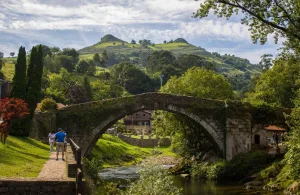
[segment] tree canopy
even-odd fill
[[[198,17],[203,18],[208,16],[212,9],[213,13],[219,17],[224,17],[228,19],[235,14],[242,13],[241,23],[248,26],[251,33],[251,37],[254,43],[261,42],[259,43],[263,44],[267,41],[268,35],[274,35],[275,41],[277,43],[279,36],[287,38],[286,44],[288,47],[299,51],[300,33],[300,23],[299,19],[300,15],[300,2],[297,0],[286,0],[282,1],[278,0],[262,0],[258,1],[248,0],[205,0],[204,3],[201,3],[200,8],[195,14],[194,12],[194,17]]]

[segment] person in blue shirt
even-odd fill
[[[66,135],[63,131],[62,128],[59,128],[58,131],[60,132],[56,133],[55,137],[56,143],[56,148],[57,152],[56,156],[56,160],[58,160],[59,152],[60,150],[62,153],[62,159],[64,162],[64,144]]]

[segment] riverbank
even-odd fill
[[[36,140],[25,137],[19,137],[9,136],[7,139],[6,145],[0,144],[0,177],[15,178],[20,178],[37,177],[43,166],[48,159],[50,154],[49,153],[49,146],[40,142]]]
[[[177,163],[180,157],[176,155],[176,154],[172,152],[170,147],[139,147],[128,144],[116,136],[108,134],[103,134],[101,138],[97,142],[92,152],[91,157],[97,159],[101,160],[104,168],[120,166],[129,166],[138,164],[142,163],[146,164],[150,162],[154,162],[157,164],[172,164]]]

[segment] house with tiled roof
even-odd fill
[[[282,138],[284,134],[287,130],[288,129],[279,126],[273,125],[269,125],[259,130],[254,133],[253,134],[252,140],[252,144],[257,145],[266,146],[271,143],[274,142],[273,138],[273,134],[278,134],[280,140],[282,140]]]

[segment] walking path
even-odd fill
[[[58,181],[67,180],[71,179],[67,176],[67,167],[66,162],[61,160],[61,152],[59,155],[59,159],[58,161],[54,160],[56,159],[56,152],[52,152],[48,160],[45,164],[38,176],[37,179],[42,180],[47,180]],[[66,153],[65,154],[66,156]]]

